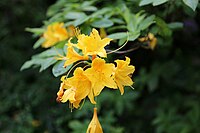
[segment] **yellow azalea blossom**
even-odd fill
[[[93,117],[87,129],[87,132],[85,133],[103,133],[103,131],[100,123],[98,119],[97,112],[97,108],[94,108],[94,112]]]
[[[62,77],[63,83],[62,81],[61,86],[59,92],[57,93],[58,99],[59,100],[64,103],[65,102],[69,101],[72,105],[73,103],[73,107],[78,108],[81,101],[83,99],[87,96],[88,96],[91,102],[91,103],[96,104],[96,101],[95,103],[94,98],[91,87],[91,83],[89,79],[84,75],[84,72],[82,68],[80,67],[79,67],[74,71],[74,75],[73,77],[64,79]]]
[[[68,78],[68,80],[70,83],[72,85],[77,88],[76,91],[76,100],[81,100],[85,98],[87,96],[88,96],[91,102],[91,103],[95,104],[96,102],[94,101],[94,97],[91,96],[94,96],[89,93],[92,93],[91,87],[91,83],[89,79],[88,79],[84,73],[83,69],[80,67],[78,67],[74,72],[74,76],[72,78]]]
[[[149,49],[154,50],[155,47],[157,43],[157,38],[153,35],[155,34],[149,33],[148,34],[146,37],[144,37],[137,39],[141,42],[147,42],[148,44],[148,46],[142,46],[145,48],[151,48]]]
[[[154,50],[155,47],[157,43],[157,38],[153,35],[155,34],[149,33],[148,35],[149,41],[150,39],[149,45],[150,49]]]
[[[101,57],[107,57],[106,51],[104,47],[109,44],[112,39],[108,38],[101,39],[101,38],[97,30],[95,29],[94,28],[90,34],[90,36],[82,34],[80,35],[78,35],[78,41],[77,48],[81,49],[83,54],[86,55],[99,55]]]
[[[130,58],[126,57],[126,58],[125,62],[124,60],[115,60],[115,61],[117,64],[117,66],[115,70],[114,79],[117,85],[118,86],[121,93],[121,96],[124,92],[124,86],[131,86],[133,83],[132,78],[131,80],[130,75],[135,71],[135,67],[131,65],[129,65],[130,63]]]
[[[54,23],[48,26],[46,31],[44,32],[43,37],[45,40],[43,44],[42,43],[42,47],[47,48],[52,46],[56,44],[57,42],[65,40],[68,38],[69,38],[68,32],[67,31],[64,27],[64,23],[60,23],[56,22],[57,23]]]
[[[103,88],[106,86],[110,88],[114,88],[115,89],[117,88],[116,83],[115,83],[113,78],[111,77],[113,72],[115,68],[114,64],[110,63],[105,63],[105,60],[104,60],[100,58],[95,58],[92,62],[91,68],[89,68],[85,70],[85,74],[89,79],[92,83],[92,89],[94,93],[94,97],[95,96],[99,95]]]
[[[63,67],[66,67],[71,64],[77,61],[82,60],[88,60],[88,56],[82,56],[77,53],[74,49],[73,47],[74,45],[75,44],[71,43],[71,38],[70,38],[67,45],[68,47],[67,48],[67,52],[66,57],[58,55],[61,57],[56,57],[57,60],[66,60]]]

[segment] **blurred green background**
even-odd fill
[[[133,76],[135,90],[127,89],[122,97],[118,91],[111,91],[107,89],[99,96],[98,101],[101,103],[99,109],[99,118],[105,133],[200,133],[200,53],[200,16],[198,8],[196,13],[187,7],[174,9],[171,9],[170,13],[162,15],[168,8],[162,5],[156,8],[150,6],[146,7],[147,11],[155,14],[164,18],[167,22],[176,19],[184,23],[184,28],[173,32],[173,36],[160,41],[154,51],[140,48],[136,51],[124,54],[132,58],[132,64],[136,66],[136,71]],[[49,69],[39,74],[37,69],[31,69],[20,72],[20,68],[25,61],[29,60],[32,55],[41,51],[41,49],[33,50],[32,46],[36,40],[32,38],[31,34],[23,30],[27,27],[38,27],[42,25],[42,21],[46,18],[46,12],[48,7],[56,1],[52,0],[8,0],[1,0],[0,3],[0,88],[0,133],[80,133],[85,132],[92,116],[92,106],[87,101],[81,110],[74,110],[71,114],[68,104],[60,104],[55,101],[58,88],[60,83],[59,78],[54,78]]]

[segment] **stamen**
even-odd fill
[[[80,29],[77,27],[74,29],[74,33],[77,38],[78,38],[78,37],[81,33]]]
[[[54,58],[57,60],[64,60],[66,57],[60,54],[56,48],[54,47],[55,50],[58,56],[58,57],[55,56]]]
[[[107,54],[115,53],[117,51],[121,49],[127,44],[129,39],[129,35],[127,31],[127,40],[126,41],[122,46],[115,50],[108,52]]]
[[[81,61],[77,63],[72,67],[71,68],[68,72],[66,76],[66,78],[67,78],[72,70],[78,65],[82,63],[84,63],[84,61]]]
[[[83,70],[87,67],[91,65],[88,64],[84,66],[83,69]]]
[[[138,45],[135,47],[127,50],[121,51],[116,51],[113,53],[122,54],[126,53],[131,52],[138,49],[140,46]],[[110,51],[112,50],[107,50]]]
[[[135,88],[131,86],[129,86],[130,88],[134,90]]]

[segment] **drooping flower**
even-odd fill
[[[107,57],[106,51],[104,47],[109,44],[112,39],[108,38],[101,39],[101,38],[97,30],[95,29],[94,28],[90,34],[90,36],[82,34],[80,35],[78,35],[78,42],[77,47],[82,50],[82,51],[84,55],[99,55],[101,57]]]
[[[67,47],[68,45],[67,50],[66,56],[64,56],[56,57],[57,60],[66,60],[64,64],[64,67],[66,67],[71,64],[81,60],[88,60],[88,56],[83,56],[79,54],[75,51],[73,47],[74,45],[75,44],[71,43],[71,39],[70,38],[67,45]]]
[[[87,132],[85,133],[103,133],[103,131],[100,123],[98,119],[97,112],[97,108],[94,108],[94,112],[93,117],[87,129]]]
[[[84,72],[82,68],[80,67],[78,67],[74,72],[74,76],[70,78],[62,78],[62,81],[60,89],[57,94],[58,97],[57,100],[64,103],[68,101],[74,106],[72,107],[78,108],[81,101],[82,100],[88,96],[91,102],[91,103],[95,104],[93,93],[91,87],[91,83],[89,79],[85,76],[83,72]]]
[[[129,65],[130,63],[130,58],[126,57],[126,58],[125,62],[124,60],[115,60],[115,61],[117,64],[117,66],[114,73],[114,79],[121,93],[121,96],[124,92],[124,86],[131,86],[133,83],[132,79],[130,78],[130,74],[131,74],[135,71],[135,67],[131,65]]]
[[[115,68],[114,64],[110,63],[105,63],[105,60],[104,60],[100,58],[95,58],[92,62],[91,68],[89,68],[85,70],[85,74],[91,82],[92,84],[92,89],[94,93],[94,97],[95,96],[99,95],[102,90],[105,86],[111,88],[115,89],[117,88],[116,83],[115,83],[113,78],[112,77],[112,73],[113,73]]]
[[[57,23],[54,23],[48,26],[46,31],[44,32],[43,37],[45,40],[43,44],[42,43],[42,47],[47,48],[52,46],[56,44],[57,42],[62,41],[68,38],[69,38],[68,32],[67,31],[64,27],[64,23],[60,23],[56,22]]]

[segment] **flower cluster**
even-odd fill
[[[77,44],[72,43],[70,38],[67,44],[67,51],[66,56],[63,56],[56,58],[60,60],[65,60],[64,68],[65,67],[76,62],[87,64],[83,67],[76,67],[73,73],[73,77],[64,76],[61,78],[62,84],[61,82],[60,88],[57,94],[57,101],[64,103],[68,101],[72,108],[78,108],[81,101],[87,97],[89,98],[92,104],[96,104],[95,97],[99,95],[104,88],[106,87],[114,89],[119,89],[122,95],[124,92],[124,86],[132,86],[133,82],[130,76],[135,70],[134,66],[130,65],[130,58],[126,57],[126,60],[115,60],[115,64],[113,63],[108,63],[104,60],[107,56],[105,46],[109,44],[112,39],[108,38],[101,39],[100,35],[96,29],[92,29],[90,35],[81,34],[77,34]],[[75,66],[71,68],[73,68],[77,65],[73,65]]]

